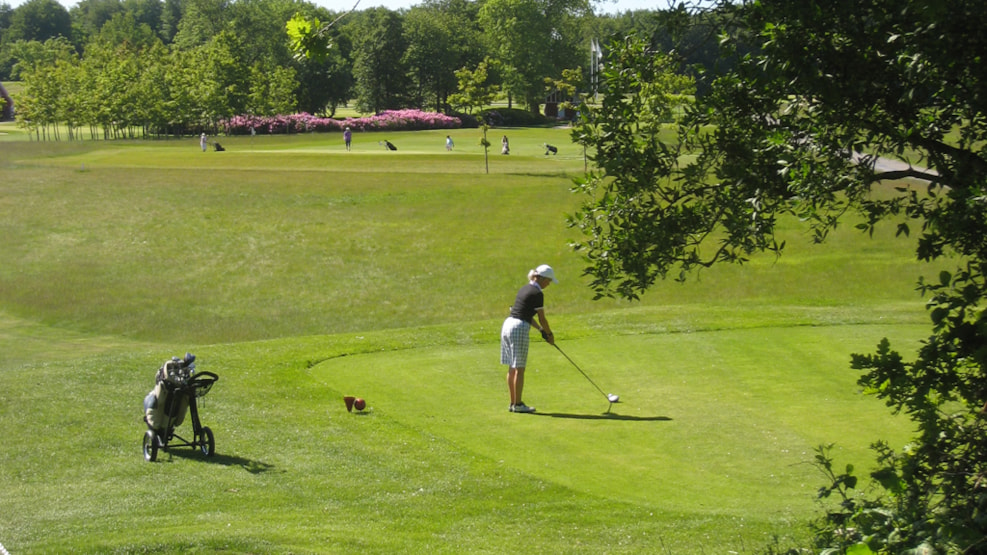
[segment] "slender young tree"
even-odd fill
[[[449,100],[453,107],[463,110],[468,114],[472,114],[474,110],[478,110],[491,104],[495,99],[500,89],[499,85],[491,81],[489,75],[489,68],[498,64],[486,58],[478,64],[474,71],[464,67],[454,73],[457,79],[457,92],[449,96]]]

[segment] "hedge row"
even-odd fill
[[[437,113],[414,110],[384,111],[376,116],[339,119],[318,117],[305,113],[264,117],[247,115],[237,116],[223,122],[223,130],[228,135],[248,135],[252,133],[267,134],[282,134],[316,132],[340,132],[347,127],[354,131],[392,131],[438,129],[452,129],[462,127],[462,121],[458,118]]]

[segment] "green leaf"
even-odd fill
[[[949,314],[949,309],[942,307],[938,307],[933,309],[930,315],[930,319],[931,319],[934,325],[939,325]]]
[[[846,555],[877,555],[866,543],[858,543],[849,547],[846,551]]]

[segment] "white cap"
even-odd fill
[[[554,271],[550,266],[542,264],[536,268],[535,273],[538,276],[546,278],[551,279],[553,283],[559,283],[559,281],[555,278]]]

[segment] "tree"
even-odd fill
[[[247,112],[248,97],[251,89],[251,69],[240,56],[244,51],[241,39],[229,31],[221,31],[205,47],[206,62],[204,70],[208,78],[208,86],[204,88],[205,93],[206,121],[214,127],[220,120]],[[275,90],[280,87],[280,83],[274,83]],[[285,76],[279,74],[278,78],[283,80]]]
[[[229,30],[238,37],[250,39],[241,41],[243,50],[239,55],[244,62],[251,65],[259,63],[286,66],[292,64],[293,54],[285,38],[285,26],[297,9],[297,3],[292,0],[238,0],[229,5]]]
[[[10,25],[10,20],[13,9],[7,2],[0,2],[0,34],[1,36]]]
[[[148,47],[160,41],[155,32],[145,23],[138,23],[135,19],[133,14],[128,12],[120,12],[111,17],[101,28],[97,36],[97,40],[116,45],[126,44],[135,47]]]
[[[104,25],[116,15],[125,12],[120,0],[81,0],[70,10],[75,40],[75,44],[85,44],[92,37],[98,34]]]
[[[123,0],[122,3],[125,13],[131,15],[138,25],[146,25],[161,38],[163,6],[163,3],[159,0]]]
[[[495,58],[501,62],[504,79],[503,88],[510,95],[521,99],[526,107],[533,113],[538,113],[540,104],[544,100],[543,79],[552,74],[552,68],[546,54],[549,50],[551,26],[538,0],[488,0],[481,9],[479,14],[481,26],[484,30]]]
[[[8,44],[18,41],[36,41],[43,42],[49,39],[60,37],[71,38],[72,34],[71,19],[67,10],[54,0],[29,0],[14,10],[10,17],[10,25],[4,34],[4,42]]]
[[[548,91],[557,91],[561,97],[567,99],[560,103],[560,108],[570,111],[574,111],[576,107],[574,103],[568,99],[575,99],[578,90],[586,90],[586,81],[582,73],[581,67],[574,69],[562,69],[562,78],[558,79],[546,78],[545,83]]]
[[[464,110],[467,114],[471,114],[475,111],[491,104],[499,91],[499,85],[490,82],[488,69],[492,66],[497,67],[498,63],[487,58],[477,64],[476,70],[470,70],[465,67],[454,72],[458,82],[457,89],[459,91],[449,96],[449,101],[453,107]]]
[[[550,27],[547,57],[552,71],[543,77],[558,78],[564,68],[578,68],[588,63],[587,49],[592,35],[587,33],[588,23],[592,18],[592,11],[588,0],[544,0],[543,9]]]
[[[586,0],[488,0],[479,11],[480,24],[486,35],[489,50],[502,65],[503,87],[510,96],[519,98],[532,113],[538,113],[540,104],[545,99],[544,78],[559,78],[562,69],[578,67],[585,62],[581,18],[591,13]]]
[[[458,67],[458,53],[453,44],[453,27],[443,17],[442,12],[421,7],[414,7],[405,15],[403,27],[408,47],[404,55],[404,61],[410,71],[414,85],[415,104],[420,108],[427,102],[431,103],[440,112],[448,94],[453,90],[455,84],[454,69]]]
[[[355,27],[357,34],[354,43],[354,62],[353,69],[355,81],[357,106],[361,111],[376,113],[390,109],[399,109],[405,106],[409,90],[409,81],[406,69],[402,62],[407,47],[402,31],[402,22],[398,13],[384,8],[373,8],[363,12]]]
[[[167,63],[166,86],[168,91],[167,108],[170,113],[169,123],[173,133],[183,134],[205,128],[209,122],[209,110],[205,102],[210,93],[219,86],[206,70],[208,63],[208,53],[205,45],[186,51],[172,50]]]
[[[58,123],[62,122],[65,114],[61,112],[62,100],[75,76],[74,68],[78,63],[78,58],[71,44],[63,36],[42,42],[34,41],[19,41],[11,46],[16,58],[20,60],[14,67],[15,74],[23,81],[23,90],[19,98],[16,117],[18,124],[35,133],[38,139],[58,138]]]
[[[448,96],[456,90],[455,69],[475,64],[478,59],[480,34],[475,24],[475,12],[471,15],[436,2],[431,2],[409,10],[405,16],[403,28],[408,45],[404,60],[410,71],[414,86],[415,105],[423,109],[428,103],[437,111],[444,111],[448,104]]]
[[[177,34],[182,14],[182,0],[165,0],[161,5],[161,22],[159,32],[160,37],[165,44],[171,44]]]
[[[251,69],[250,89],[246,109],[247,113],[256,115],[269,116],[294,113],[296,106],[296,98],[293,94],[298,85],[295,78],[296,72],[292,67],[266,67],[257,62]]]
[[[902,553],[914,548],[949,554],[987,551],[987,318],[982,307],[987,294],[987,116],[987,68],[979,57],[987,50],[981,30],[987,19],[982,3],[972,0],[880,0],[866,4],[807,1],[761,0],[722,5],[759,50],[740,59],[735,69],[716,79],[672,135],[664,139],[654,110],[588,110],[576,138],[595,150],[596,170],[576,187],[591,197],[570,222],[588,234],[582,245],[598,294],[633,297],[669,275],[685,278],[689,271],[722,263],[742,263],[759,252],[783,253],[784,245],[775,236],[777,218],[788,215],[807,223],[817,242],[854,212],[864,232],[891,221],[902,237],[916,236],[916,258],[933,261],[952,254],[961,261],[959,269],[919,283],[922,294],[927,296],[933,332],[910,363],[883,340],[873,355],[853,355],[853,367],[863,372],[859,383],[894,410],[906,413],[916,426],[916,439],[906,452],[876,443],[879,468],[872,476],[883,488],[876,499],[843,507],[820,527],[817,547]],[[607,62],[607,96],[652,96],[648,89],[664,76],[641,71],[655,54],[644,49],[616,45]],[[902,162],[901,170],[881,170],[878,156]],[[846,475],[835,476],[830,491],[854,485]],[[921,179],[925,186],[896,185],[901,178]]]
[[[0,2],[0,80],[8,79],[13,62],[5,47],[7,43],[6,38],[13,10],[7,2]]]
[[[334,114],[338,106],[345,105],[352,97],[354,82],[352,63],[350,56],[352,49],[349,37],[340,34],[335,42],[335,47],[320,61],[306,60],[300,64],[298,78],[300,85],[297,95],[298,105],[301,110],[310,113],[325,113]]]
[[[677,191],[681,182],[671,176],[685,147],[671,142],[674,137],[662,125],[672,120],[676,101],[682,102],[676,93],[688,91],[676,72],[677,63],[673,58],[650,51],[643,39],[628,39],[610,43],[608,59],[601,80],[602,103],[598,106],[581,105],[579,123],[574,130],[574,141],[587,147],[596,169],[579,183],[579,190],[593,197],[570,222],[591,237],[580,247],[593,265],[586,271],[595,277],[592,283],[599,296],[616,294],[632,299],[669,273],[676,266],[681,266],[683,274],[702,262],[698,254],[701,243],[705,240],[704,226],[718,226],[715,203],[695,202],[696,206],[678,201],[687,191]]]
[[[133,108],[135,121],[142,125],[145,136],[152,135],[160,135],[167,132],[169,123],[173,121],[173,115],[168,108],[169,91],[167,85],[167,75],[169,59],[168,48],[159,41],[147,47],[142,48],[136,52],[137,62],[139,73],[136,82],[132,83],[131,87],[135,92],[137,103]]]
[[[176,47],[183,50],[190,49],[205,44],[223,30],[230,13],[228,0],[183,0],[180,4],[182,8],[181,18],[176,25],[177,30],[173,40]]]

